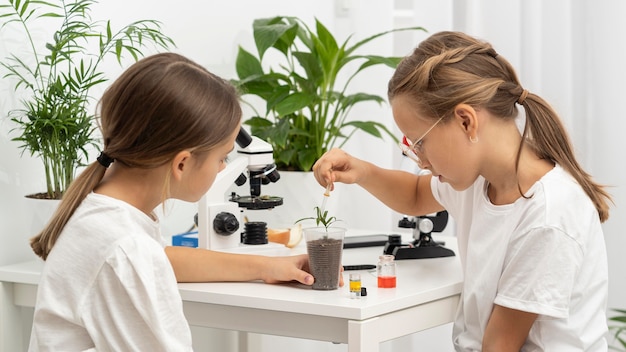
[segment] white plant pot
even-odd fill
[[[29,238],[38,234],[50,220],[52,216],[58,207],[61,201],[60,200],[40,199],[25,197],[26,203],[26,208],[30,213],[30,221],[28,231]]]

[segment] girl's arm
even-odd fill
[[[335,148],[324,154],[313,166],[313,171],[317,181],[324,187],[329,183],[339,182],[347,184],[357,184],[392,209],[402,214],[413,215],[422,215],[444,210],[442,206],[437,202],[432,193],[430,184],[431,176],[427,175],[418,176],[409,172],[382,168],[364,160],[352,156],[340,149]]]
[[[537,317],[537,314],[522,311],[504,307],[499,305],[495,305],[487,325],[483,339],[482,346],[482,352],[489,352],[496,351],[503,352],[512,351],[519,352],[527,338],[531,327]]]
[[[308,255],[277,257],[272,257],[244,254],[235,254],[181,246],[169,246],[164,249],[173,268],[178,282],[250,281],[255,280],[262,280],[268,283],[295,281],[309,285],[313,284],[314,278],[308,271]]]

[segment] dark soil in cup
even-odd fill
[[[307,242],[307,251],[309,255],[309,265],[315,281],[311,288],[319,290],[333,290],[338,288],[339,278],[341,265],[343,244],[342,240],[327,238],[323,238]]]

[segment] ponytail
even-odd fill
[[[572,175],[595,205],[601,223],[609,218],[609,201],[613,200],[604,187],[593,181],[591,175],[584,171],[576,159],[574,154],[572,145],[564,127],[557,114],[547,102],[537,95],[530,93],[521,101],[526,113],[526,123],[522,140],[530,141],[540,157],[557,163]]]
[[[30,240],[31,247],[36,254],[44,260],[46,260],[52,248],[56,242],[61,232],[80,204],[86,197],[98,184],[101,181],[106,169],[100,162],[95,162],[90,165],[73,181],[64,194],[61,202],[50,221],[41,232]]]

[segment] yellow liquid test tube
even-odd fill
[[[360,274],[356,273],[351,273],[349,276],[349,284],[350,294],[351,298],[356,298],[360,297],[361,293],[361,278]]]

